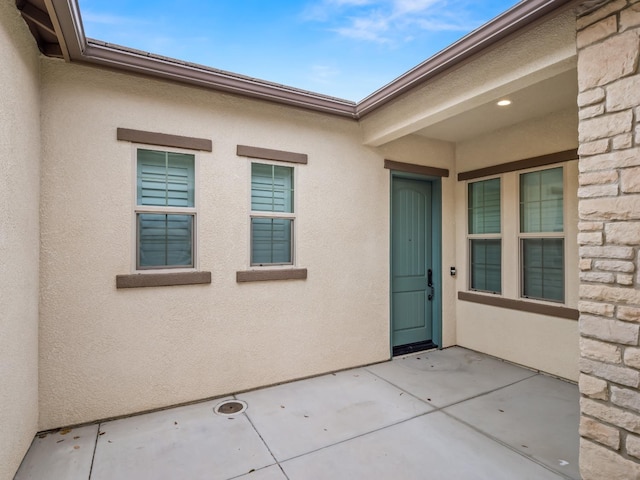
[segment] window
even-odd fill
[[[136,224],[136,268],[140,270],[149,269],[178,268],[195,268],[195,233],[196,223],[195,194],[195,155],[189,154],[138,148],[136,166],[137,187],[135,212]]]
[[[564,263],[563,167],[520,174],[520,235],[521,295],[526,298],[564,302]]]
[[[501,241],[500,178],[468,183],[468,225],[470,269],[470,289],[475,290],[501,294]]]
[[[250,262],[252,266],[285,265],[293,265],[294,221],[294,168],[262,163],[251,163],[251,257]]]

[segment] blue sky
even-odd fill
[[[515,0],[216,0],[185,2],[181,0],[79,0],[85,33],[88,37],[316,92],[355,101],[360,100],[478,27],[516,4]]]

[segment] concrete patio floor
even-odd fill
[[[313,480],[318,479],[462,479],[513,480],[578,479],[578,446],[579,398],[577,386],[459,347],[415,354],[387,362],[248,392],[233,396],[37,436],[14,479],[116,480],[173,479]],[[214,413],[214,409],[222,400],[239,399],[249,406],[244,413],[227,416]]]

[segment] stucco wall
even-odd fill
[[[37,47],[13,2],[4,0],[0,4],[0,143],[0,389],[0,479],[12,479],[37,429],[38,405],[38,277],[39,225],[38,218],[40,139],[39,114],[39,63]]]
[[[387,359],[389,355],[389,171],[384,169],[382,153],[362,147],[358,123],[274,105],[45,59],[43,66],[43,182],[41,215],[42,257],[40,428],[49,428],[161,407]],[[198,153],[198,260],[200,269],[212,272],[212,284],[116,290],[115,276],[132,272],[134,171],[132,144],[115,140],[118,127],[212,139],[213,153]],[[236,144],[256,146],[308,154],[309,164],[296,167],[297,211],[296,265],[308,269],[308,280],[236,284],[235,271],[248,269],[249,161],[236,155]]]
[[[579,352],[577,321],[482,305],[465,301],[457,301],[457,344],[572,380],[577,380]],[[461,143],[456,146],[456,163],[459,173],[485,167],[577,148],[577,120],[575,111],[570,110],[522,123],[494,133]],[[565,162],[565,206],[566,306],[577,310],[578,302],[577,196],[578,176],[577,161]],[[516,176],[507,174],[503,178],[503,227],[503,294],[505,298],[519,299],[517,263],[511,260],[519,257],[517,237],[518,202]],[[466,182],[458,182],[456,193],[457,255],[459,271],[457,287],[459,291],[468,291],[468,260],[466,230]]]

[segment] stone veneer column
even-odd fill
[[[584,480],[640,479],[640,192],[640,75],[638,69],[640,45],[640,0],[586,1],[579,6],[577,19],[579,135],[579,213],[580,217],[578,241],[580,246],[580,374],[579,386],[581,394],[580,451],[580,469]]]

